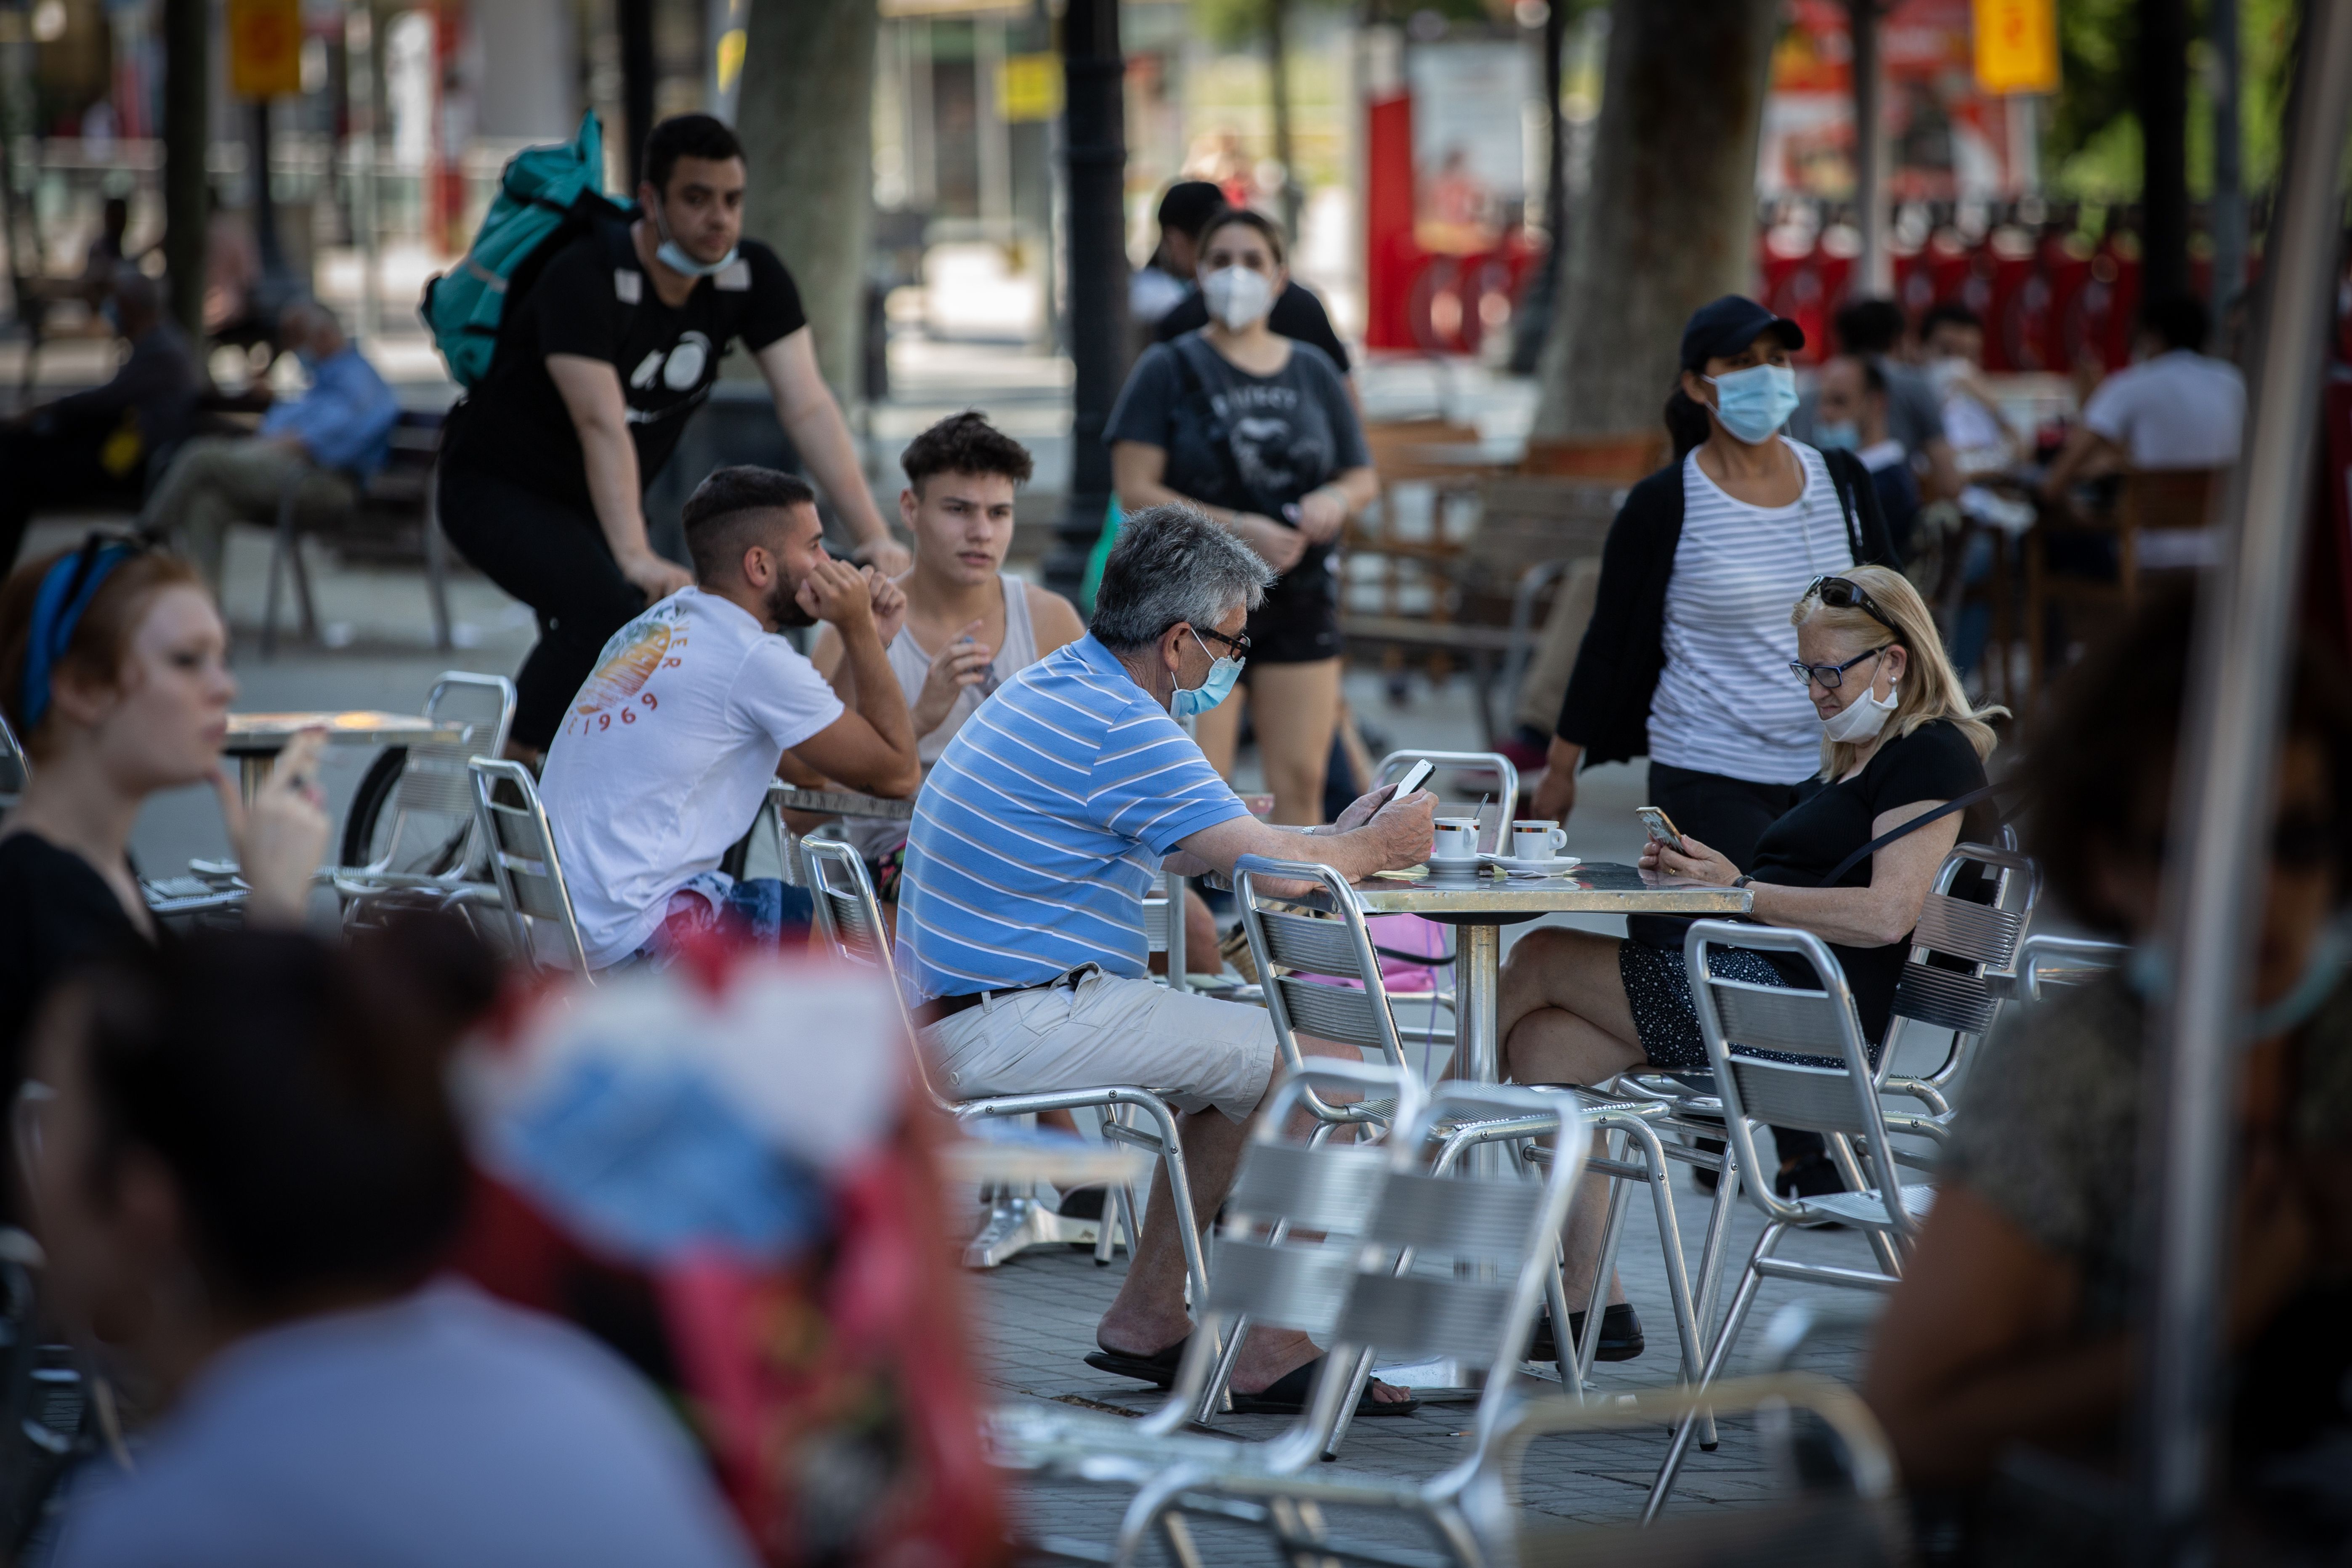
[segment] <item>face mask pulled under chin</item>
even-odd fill
[[[740,247],[730,247],[724,256],[713,262],[701,262],[687,253],[670,234],[658,208],[648,208],[662,240],[656,250],[656,258],[662,265],[681,275],[698,279],[714,275],[733,265],[739,258]]]
[[[1268,314],[1273,298],[1272,282],[1263,274],[1237,265],[1207,274],[1202,280],[1203,300],[1212,316],[1230,331],[1240,331]]]
[[[1862,743],[1878,736],[1900,702],[1898,684],[1891,681],[1888,694],[1882,700],[1867,687],[1843,709],[1822,721],[1824,735],[1835,743]]]

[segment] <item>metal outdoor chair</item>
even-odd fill
[[[526,963],[539,963],[544,948],[552,945],[557,964],[593,981],[549,822],[530,770],[520,763],[477,756],[467,763],[477,816],[490,877],[508,916],[516,958]],[[551,931],[551,942],[540,939],[541,926]]]
[[[887,981],[910,1041],[925,1090],[936,1105],[961,1121],[1024,1116],[1042,1110],[1091,1109],[1101,1112],[1104,1139],[1141,1148],[1162,1161],[1171,1185],[1172,1215],[1185,1261],[1192,1300],[1206,1300],[1209,1280],[1174,1110],[1150,1089],[1123,1085],[961,1100],[943,1094],[933,1077],[898,979],[872,884],[854,847],[844,842],[804,837],[799,840],[802,877],[813,898],[816,935],[845,961],[871,969]],[[1028,1205],[1017,1217],[1045,1240],[1044,1220],[1060,1220],[1033,1199],[1012,1201]],[[977,1266],[972,1252],[998,1233],[994,1216],[965,1253],[967,1266]],[[1149,1129],[1124,1124],[1114,1114],[1124,1110],[1149,1120]]]
[[[1464,1500],[1525,1397],[1513,1376],[1545,1297],[1557,1295],[1557,1242],[1580,1174],[1587,1130],[1572,1098],[1518,1088],[1450,1082],[1401,1112],[1386,1151],[1383,1184],[1345,1280],[1297,1280],[1296,1296],[1314,1299],[1329,1318],[1332,1348],[1309,1395],[1309,1415],[1339,1431],[1376,1357],[1410,1363],[1442,1360],[1487,1372],[1473,1419],[1470,1453],[1435,1476],[1422,1479],[1370,1476],[1327,1479],[1299,1465],[1282,1469],[1225,1446],[1175,1454],[1126,1511],[1115,1561],[1130,1563],[1155,1529],[1166,1534],[1176,1562],[1198,1561],[1184,1518],[1196,1512],[1255,1524],[1270,1532],[1286,1561],[1306,1563],[1339,1556],[1324,1530],[1321,1510],[1331,1506],[1386,1510],[1419,1520],[1451,1562],[1475,1565],[1487,1560],[1468,1521]],[[1477,1173],[1439,1133],[1450,1124],[1511,1121],[1524,1139],[1549,1138],[1559,1152],[1539,1184],[1513,1172],[1494,1178]],[[1234,1217],[1249,1218],[1237,1186],[1220,1240],[1220,1276],[1246,1274],[1239,1248],[1255,1245]],[[1412,1561],[1388,1554],[1347,1552],[1374,1561]]]
[[[343,844],[345,865],[331,873],[331,883],[347,903],[397,890],[455,891],[467,886],[486,887],[487,846],[467,764],[473,756],[499,757],[505,748],[517,701],[514,684],[502,677],[451,669],[437,676],[421,710],[429,719],[463,721],[468,728],[457,741],[410,746],[379,758],[360,787]]]
[[[1295,1073],[1307,1060],[1297,1042],[1300,1032],[1378,1054],[1378,1064],[1409,1071],[1393,1008],[1366,922],[1339,872],[1319,864],[1244,857],[1234,867],[1235,902],[1260,972],[1267,1007],[1286,1064]],[[1609,1154],[1587,1164],[1622,1181],[1643,1183],[1652,1191],[1686,1379],[1696,1379],[1704,1348],[1693,1307],[1664,1144],[1645,1121],[1660,1109],[1591,1098],[1579,1100],[1589,1121],[1612,1136]],[[1579,1389],[1589,1376],[1600,1333],[1599,1316],[1588,1308],[1583,1345],[1572,1349],[1559,1336],[1565,1312],[1554,1314],[1559,1368],[1564,1385]],[[1309,1093],[1306,1103],[1327,1124],[1390,1121],[1395,1109],[1381,1101],[1330,1108]],[[1451,1134],[1465,1144],[1525,1137],[1499,1123]],[[1302,909],[1286,886],[1303,882],[1319,890],[1329,910]],[[1620,1190],[1612,1189],[1612,1239],[1622,1219]],[[1606,1290],[1605,1265],[1595,1290]]]
[[[1898,1184],[1888,1152],[1891,1130],[1942,1138],[1945,1129],[1937,1119],[1886,1114],[1851,990],[1825,942],[1809,931],[1702,920],[1688,930],[1684,949],[1700,1029],[1708,1051],[1731,1157],[1739,1172],[1762,1172],[1751,1121],[1822,1133],[1847,1191],[1818,1197],[1780,1199],[1763,1180],[1741,1184],[1766,1220],[1698,1381],[1699,1394],[1720,1376],[1763,1279],[1769,1278],[1888,1292],[1899,1282],[1903,1258],[1934,1197],[1929,1186]],[[1818,989],[1767,986],[1717,977],[1708,971],[1707,952],[1717,945],[1791,954],[1810,963]],[[1850,1226],[1867,1237],[1880,1268],[1864,1269],[1782,1259],[1774,1254],[1789,1228]],[[1644,1519],[1655,1518],[1670,1493],[1697,1423],[1686,1419],[1677,1431],[1645,1504]],[[1877,1183],[1866,1183],[1854,1148],[1860,1139],[1876,1158]],[[1759,1050],[1812,1058],[1815,1065],[1768,1058]]]
[[[2044,986],[2084,984],[2125,963],[2132,950],[2126,944],[2091,939],[2037,934],[2027,938],[2020,946],[2016,963],[2016,986],[2021,1000],[2041,1000]]]
[[[1893,1568],[1912,1561],[1912,1529],[1891,1447],[1870,1411],[1853,1391],[1825,1377],[1784,1373],[1716,1385],[1707,1394],[1708,1407],[1718,1415],[1753,1415],[1769,1466],[1790,1496],[1750,1507],[1717,1507],[1698,1517],[1661,1521],[1644,1528],[1587,1525],[1528,1512],[1512,1505],[1528,1447],[1538,1438],[1645,1433],[1688,1417],[1697,1400],[1689,1391],[1651,1391],[1612,1405],[1579,1405],[1555,1396],[1524,1405],[1490,1446],[1489,1459],[1465,1501],[1488,1562],[1527,1568],[1658,1568],[1662,1565],[1835,1563],[1857,1568]]]
[[[1961,843],[1945,857],[1926,899],[1898,983],[1878,1068],[1881,1091],[1918,1100],[1937,1118],[1949,1118],[1949,1097],[1969,1058],[1994,1026],[2001,1005],[2013,994],[2019,947],[2038,904],[2042,877],[2030,858],[2013,850]],[[1950,1030],[1953,1036],[1943,1063],[1924,1077],[1891,1077],[1891,1068],[1905,1037],[1921,1027]],[[1972,870],[1991,897],[1976,900],[1953,891],[1961,875]]]
[[[28,758],[17,737],[5,717],[0,717],[0,809],[11,808],[30,781],[30,766]]]
[[[1334,1336],[1392,1173],[1409,1157],[1397,1148],[1313,1139],[1303,1144],[1286,1140],[1286,1128],[1308,1094],[1396,1099],[1416,1111],[1422,1098],[1409,1073],[1321,1058],[1277,1086],[1254,1126],[1224,1205],[1211,1290],[1195,1302],[1194,1327],[1165,1401],[1139,1421],[1036,1403],[1000,1407],[987,1421],[986,1437],[992,1459],[1003,1467],[1139,1489],[1177,1462],[1242,1463],[1272,1474],[1292,1474],[1313,1466],[1336,1440],[1343,1395],[1359,1388],[1360,1349]],[[1245,1442],[1184,1430],[1223,1406],[1234,1356],[1252,1325],[1298,1331],[1327,1349],[1326,1359],[1298,1415],[1273,1436]],[[1085,1542],[1048,1541],[1036,1543],[1051,1555],[1098,1559],[1103,1552]]]
[[[1238,858],[1233,874],[1235,902],[1258,971],[1263,994],[1285,1067],[1297,1073],[1307,1059],[1298,1044],[1301,1033],[1376,1053],[1376,1066],[1411,1071],[1368,928],[1341,873],[1318,863],[1278,860],[1253,855]],[[1306,1102],[1317,1119],[1331,1125],[1388,1121],[1396,1110],[1392,1100],[1381,1100],[1332,1107],[1309,1092]],[[1304,908],[1292,887],[1302,882],[1324,898],[1329,911]]]
[[[305,473],[282,485],[275,507],[260,652],[265,659],[275,658],[281,581],[290,576],[300,632],[308,640],[318,641],[320,629],[312,587],[300,544],[305,532],[331,536],[340,545],[362,547],[373,555],[407,555],[411,526],[415,532],[413,547],[424,566],[436,649],[446,651],[454,646],[447,595],[448,549],[437,519],[437,455],[445,416],[441,410],[403,409],[390,432],[387,461],[368,479],[345,470],[353,498],[349,504],[305,512],[300,498]]]

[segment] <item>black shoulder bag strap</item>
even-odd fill
[[[1854,566],[1866,563],[1856,512],[1852,499],[1848,479],[1835,452],[1824,452],[1824,467],[1832,480],[1833,491],[1839,502],[1848,541],[1851,558]]]
[[[1230,446],[1230,434],[1218,412],[1191,353],[1213,353],[1200,343],[1195,334],[1188,333],[1174,339],[1168,344],[1176,363],[1188,402],[1198,402],[1202,411],[1204,434],[1216,457],[1229,507],[1249,510],[1245,489]]]
[[[2009,782],[1988,784],[1948,801],[1933,810],[1912,818],[1866,843],[1844,858],[1818,885],[1823,888],[1835,888],[1845,874],[1863,860],[1895,841],[1941,818],[1964,810],[2000,792],[2020,787]]]

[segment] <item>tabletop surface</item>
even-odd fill
[[[1549,912],[1651,913],[1696,917],[1746,913],[1752,905],[1752,891],[1645,872],[1629,864],[1586,861],[1567,875],[1541,878],[1506,877],[1498,871],[1417,870],[1380,873],[1354,886],[1357,903],[1368,914],[1417,913],[1457,916],[1482,913],[1529,915]]]
[[[411,745],[438,739],[462,738],[471,727],[458,722],[438,721],[421,715],[370,710],[339,710],[312,712],[230,713],[225,751],[232,752],[279,749],[294,735],[308,728],[323,728],[331,743],[355,742]]]
[[[783,808],[836,816],[898,820],[910,820],[913,813],[912,800],[876,797],[854,792],[791,786],[779,781],[769,784],[770,800]]]

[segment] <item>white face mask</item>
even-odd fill
[[[1235,266],[1207,274],[1201,284],[1205,303],[1212,316],[1230,331],[1240,331],[1267,315],[1274,299],[1271,279],[1250,268]]]
[[[1843,709],[1822,721],[1825,734],[1830,741],[1840,743],[1859,743],[1867,742],[1879,734],[1899,703],[1899,686],[1891,681],[1889,691],[1884,700],[1876,697],[1871,688],[1865,687],[1857,697]]]

